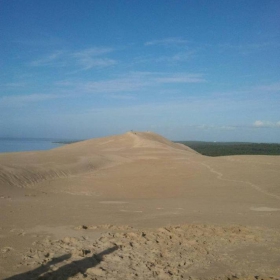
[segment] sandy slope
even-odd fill
[[[280,277],[280,156],[237,156],[214,158],[202,156],[186,146],[174,143],[156,134],[149,132],[130,132],[122,135],[90,140],[63,146],[49,151],[0,154],[0,279],[39,279],[43,279],[91,279],[253,279],[257,277]]]

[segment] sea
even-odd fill
[[[64,145],[63,143],[56,143],[54,142],[58,142],[63,140],[51,139],[47,139],[27,138],[0,138],[0,153],[20,152],[27,151],[33,151],[48,150]]]

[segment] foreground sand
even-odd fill
[[[237,156],[213,158],[202,156],[187,147],[173,143],[154,133],[130,133],[122,135],[85,141],[42,152],[0,154],[0,279],[108,279],[280,279],[280,156]]]

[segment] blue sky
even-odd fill
[[[280,0],[228,0],[142,1],[72,0],[64,1],[0,0],[0,137],[38,137],[82,139],[123,133],[130,130],[153,131],[173,140],[280,142]]]

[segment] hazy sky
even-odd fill
[[[174,140],[280,142],[280,0],[180,0],[137,1],[111,0],[45,0],[0,0],[0,136],[26,137],[89,138],[123,133],[130,130],[153,131]]]

